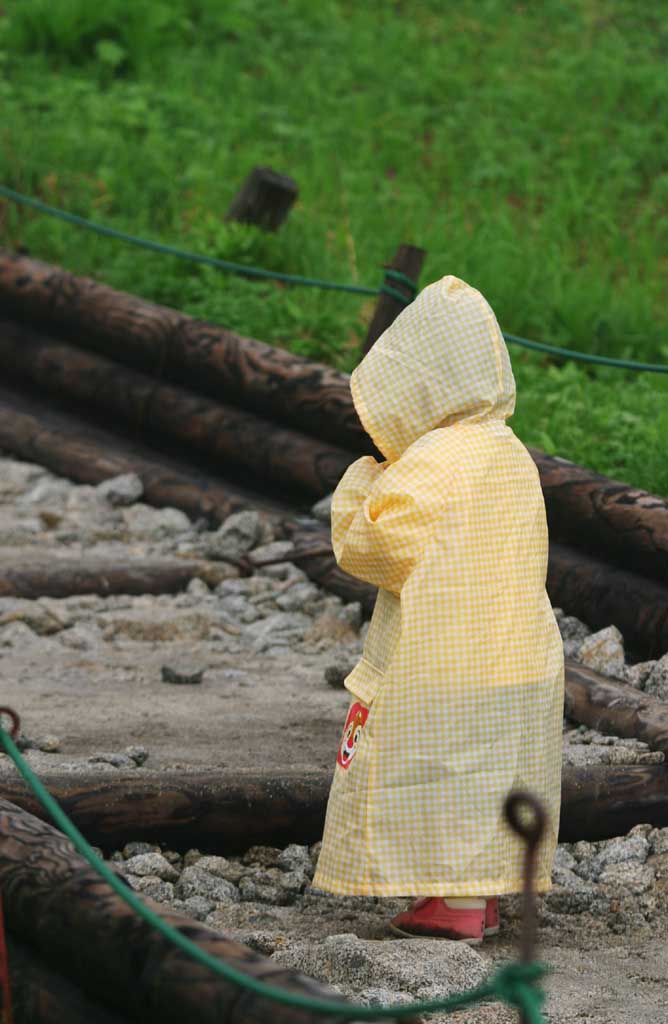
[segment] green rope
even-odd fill
[[[113,238],[152,251],[173,256],[196,263],[212,266],[218,269],[260,279],[275,280],[291,284],[365,295],[388,294],[404,305],[410,305],[419,290],[416,282],[402,272],[393,268],[385,268],[385,277],[404,285],[410,290],[409,298],[386,281],[377,289],[271,271],[261,268],[189,252],[179,248],[137,237],[91,221],[79,216],[48,205],[0,184],[0,196],[106,237]],[[579,361],[638,371],[668,373],[668,365],[629,361],[556,347],[509,334],[502,333],[506,341],[534,350]]]
[[[279,1003],[346,1020],[375,1020],[381,1018],[400,1018],[437,1011],[449,1012],[461,1007],[487,1000],[501,1000],[522,1011],[528,1024],[546,1024],[541,1010],[546,995],[535,984],[549,971],[548,965],[537,963],[504,965],[496,971],[488,981],[468,992],[441,999],[422,1001],[396,1006],[368,1006],[307,997],[258,981],[215,957],[203,949],[145,905],[93,850],[42,784],[0,723],[0,742],[32,791],[60,829],[71,841],[78,852],[127,904],[156,931],[198,963],[240,987]]]

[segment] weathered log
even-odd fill
[[[131,445],[110,432],[97,428],[70,413],[48,411],[36,400],[0,385],[0,447],[22,458],[42,465],[54,472],[80,483],[95,484],[122,473],[135,472],[142,478],[145,501],[158,506],[168,505],[181,509],[194,519],[203,517],[215,524],[221,522],[232,512],[247,508],[255,508],[271,522],[276,533],[290,535],[299,550],[292,557],[314,581],[349,601],[360,601],[368,614],[375,603],[376,589],[344,573],[335,563],[328,533],[322,529],[306,533],[300,521],[292,519],[293,507],[226,483],[210,475],[195,474],[178,460],[136,444]]]
[[[100,773],[42,775],[45,785],[89,840],[107,850],[117,849],[131,839],[164,844],[173,849],[186,850],[194,846],[203,851],[232,854],[256,844],[282,846],[290,842],[311,843],[321,839],[331,778],[330,771],[301,772],[288,769],[280,774],[223,770],[192,773],[114,773],[113,777]],[[563,768],[560,841],[596,840],[624,834],[636,824],[649,823],[657,827],[668,827],[668,764],[625,767],[601,765]],[[0,777],[0,796],[40,818],[47,817],[20,779],[3,773]]]
[[[175,559],[156,559],[138,558],[121,561],[86,556],[82,558],[52,558],[49,562],[24,559],[13,565],[4,560],[0,566],[0,597],[15,597],[33,599],[48,597],[58,598],[82,594],[97,594],[103,596],[111,594],[160,594],[175,593],[186,588],[191,580],[197,578],[203,579],[209,586],[215,586],[229,575],[220,565],[210,562]]]
[[[109,413],[109,426],[122,423],[132,436],[142,440],[169,439],[205,457],[213,467],[233,472],[242,469],[251,473],[254,479],[271,480],[284,489],[314,500],[332,491],[346,469],[357,456],[335,446],[273,423],[230,405],[226,406],[123,366],[107,358],[53,339],[19,323],[0,319],[0,371],[6,380],[26,381],[41,391],[94,411]]]
[[[128,1018],[90,999],[68,980],[48,967],[29,947],[9,934],[7,938],[12,991],[14,1024],[128,1024]]]
[[[366,354],[384,331],[390,326],[405,307],[416,296],[406,284],[387,273],[384,284],[396,292],[405,295],[406,302],[402,302],[388,291],[382,291],[372,318],[363,347],[363,353]],[[416,289],[427,251],[411,245],[401,244],[385,269],[398,271],[415,282]]]
[[[641,740],[653,750],[662,751],[668,754],[668,703],[636,689],[628,683],[604,677],[574,661],[567,659],[565,677],[565,714],[570,719],[606,734]]]
[[[46,786],[89,841],[107,850],[117,849],[135,838],[150,842],[165,842],[174,849],[186,850],[192,846],[208,852],[240,853],[252,845],[286,845],[291,842],[310,843],[320,839],[331,777],[324,771],[302,772],[287,770],[279,775],[252,771],[208,770],[203,772],[115,773],[112,778],[106,773],[50,773],[42,777]],[[13,774],[0,776],[0,795],[41,818],[47,816],[20,778]]]
[[[210,474],[197,473],[178,460],[133,442],[129,442],[70,413],[57,412],[34,398],[0,384],[0,447],[23,459],[37,463],[60,475],[80,483],[95,484],[120,474],[134,472],[142,479],[145,500],[152,505],[178,507],[194,519],[203,518],[218,524],[233,512],[253,506],[263,515],[275,518],[292,510],[288,506]]]
[[[254,167],[249,173],[237,195],[232,202],[226,216],[226,220],[238,221],[256,225],[269,231],[276,231],[286,219],[298,195],[298,186],[291,177],[279,173],[268,167]]]
[[[378,454],[362,427],[352,404],[348,376],[331,368],[162,307],[35,260],[0,250],[0,297],[6,316],[11,312],[29,322],[64,329],[72,343],[83,346],[94,345],[116,359],[152,370],[158,378],[168,378],[255,411],[261,416],[298,427],[307,434],[329,440],[357,454]],[[538,467],[544,487],[548,521],[553,539],[567,539],[605,554],[614,561],[663,581],[668,571],[668,501],[534,449],[529,449]]]
[[[329,1018],[269,1001],[250,992],[241,992],[239,987],[199,965],[144,922],[75,852],[70,844],[57,830],[6,801],[0,801],[0,878],[9,930],[31,945],[51,967],[75,982],[85,993],[146,1024],[258,1024],[270,1018],[278,1024],[305,1024]],[[251,977],[302,995],[345,1001],[320,984],[274,962],[175,912],[166,912],[162,906],[144,898],[146,904],[201,947]]]
[[[562,778],[562,798],[559,842],[595,841],[624,835],[637,824],[650,824],[658,828],[668,827],[668,764],[657,765],[623,766],[592,765],[584,767],[564,767]]]
[[[591,557],[578,549],[551,542],[549,550],[547,588],[552,604],[583,620],[595,630],[613,624],[622,632],[628,650],[641,658],[658,658],[668,650],[668,587],[629,571]]]
[[[528,448],[539,470],[546,506],[550,536],[555,541],[574,544],[595,554],[600,553],[610,561],[665,583],[668,579],[668,500],[602,475],[561,458],[550,456],[536,449]]]
[[[15,315],[30,323],[63,330],[71,343],[85,347],[94,346],[117,360],[148,370],[158,378],[171,379],[211,396],[244,407],[260,415],[330,441],[352,451],[371,452],[376,450],[360,424],[351,400],[348,377],[336,370],[217,326],[185,316],[179,312],[112,289],[89,278],[81,278],[46,263],[0,250],[0,298],[5,316]]]

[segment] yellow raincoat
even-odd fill
[[[513,787],[526,787],[543,800],[551,821],[537,861],[536,891],[548,892],[559,823],[564,672],[562,639],[545,589],[548,547],[545,507],[537,469],[527,450],[504,421],[515,411],[515,385],[507,350],[493,312],[481,294],[456,277],[447,276],[425,288],[376,343],[351,376],[351,390],[358,417],[387,461],[364,456],[349,467],[335,491],[332,506],[332,541],[337,562],[345,571],[380,588],[361,660],[344,682],[353,698],[336,765],[314,887],[340,894],[475,896],[521,892],[523,846],[503,818],[503,800]]]

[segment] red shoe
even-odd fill
[[[418,937],[441,938],[464,942],[471,945],[481,945],[485,931],[486,905],[485,899],[467,899],[468,907],[450,906],[447,899],[424,897],[414,902],[409,908],[392,919],[389,926],[393,932],[404,937]]]
[[[500,921],[498,897],[491,897],[486,900],[485,922],[484,933],[486,937],[498,934],[500,929]]]

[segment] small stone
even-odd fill
[[[277,906],[290,904],[295,895],[279,885],[266,882],[245,875],[239,882],[239,892],[242,900],[248,902],[256,902],[272,904]]]
[[[87,763],[92,764],[106,764],[118,769],[130,768],[135,769],[137,766],[133,758],[124,753],[105,752],[92,755],[87,758]]]
[[[317,502],[311,507],[312,516],[319,521],[328,524],[331,522],[331,511],[333,494],[328,494]]]
[[[579,650],[584,640],[590,635],[591,631],[586,625],[574,616],[565,616],[563,614],[556,619],[561,633],[564,645],[564,653],[566,657],[578,657]]]
[[[197,863],[204,855],[199,850],[192,848],[185,853],[183,857],[183,863],[184,867],[188,867]]]
[[[277,612],[247,626],[246,633],[252,641],[252,646],[255,653],[261,653],[278,644],[289,645],[301,640],[311,625],[311,619],[306,615],[299,613]]]
[[[180,909],[190,917],[198,921],[204,921],[210,913],[214,910],[216,905],[215,901],[200,895],[194,895],[182,900],[174,901],[173,907]]]
[[[281,541],[279,540],[255,548],[249,555],[249,559],[252,564],[259,566],[266,562],[283,561],[288,561],[290,556],[295,550],[295,546],[292,541],[285,540]]]
[[[261,519],[257,512],[250,510],[245,510],[228,516],[218,530],[209,536],[206,543],[205,552],[209,558],[229,561],[233,562],[241,558],[259,541],[261,533]]]
[[[643,688],[645,692],[664,701],[668,701],[668,654],[664,654],[654,665],[651,671],[645,679]]]
[[[594,875],[599,875],[611,865],[632,861],[644,863],[649,855],[650,851],[650,843],[646,838],[640,835],[619,837],[601,844],[601,849],[592,859],[591,864]]]
[[[160,851],[158,846],[144,842],[133,841],[126,844],[122,851],[123,857],[127,860],[137,856],[155,852],[159,853]]]
[[[211,592],[206,582],[198,577],[194,577],[188,584],[186,591],[191,597],[204,598],[211,596]]]
[[[319,596],[318,588],[310,582],[304,583],[297,583],[290,587],[286,592],[279,595],[276,599],[276,604],[279,609],[286,612],[296,612],[305,610],[305,606]]]
[[[43,752],[50,753],[60,752],[61,742],[57,736],[49,734],[37,739],[35,742],[36,748]]]
[[[626,861],[628,862],[613,863],[606,867],[599,877],[598,882],[600,886],[617,887],[623,888],[624,892],[636,895],[646,892],[651,886],[655,877],[654,869],[651,865],[639,863],[635,861]]]
[[[289,844],[279,855],[275,862],[278,867],[287,872],[298,872],[312,874],[312,863],[308,847],[297,844]]]
[[[166,664],[161,667],[161,677],[164,682],[179,685],[191,685],[200,684],[203,679],[205,668],[190,664],[173,664],[168,665]]]
[[[129,506],[140,500],[144,492],[144,487],[141,479],[136,473],[127,473],[106,480],[97,486],[97,493],[114,506]]]
[[[627,683],[639,689],[644,689],[648,678],[656,666],[657,662],[652,660],[637,663],[633,665],[626,665],[623,677]]]
[[[208,872],[217,877],[229,879],[230,862],[225,857],[212,855],[206,855],[197,860],[197,867]]]
[[[165,881],[176,881],[179,876],[176,870],[160,852],[147,852],[132,857],[126,861],[126,870],[138,876],[154,876]]]
[[[159,876],[140,876],[133,886],[135,890],[152,899],[165,904],[174,900],[175,892],[172,882],[162,880]]]
[[[625,666],[625,656],[623,644],[623,636],[617,627],[613,625],[592,634],[583,641],[578,651],[578,660],[587,666],[606,676],[619,678],[623,677]]]
[[[141,767],[149,758],[149,752],[144,746],[138,745],[133,745],[124,749],[127,756],[133,760],[137,767]]]
[[[280,848],[269,846],[257,845],[249,848],[242,857],[243,864],[264,867],[274,867],[278,865],[279,858],[283,852]]]
[[[177,895],[183,899],[187,899],[191,896],[202,896],[216,903],[233,903],[239,901],[239,891],[234,884],[201,868],[198,863],[185,868],[177,884]]]

